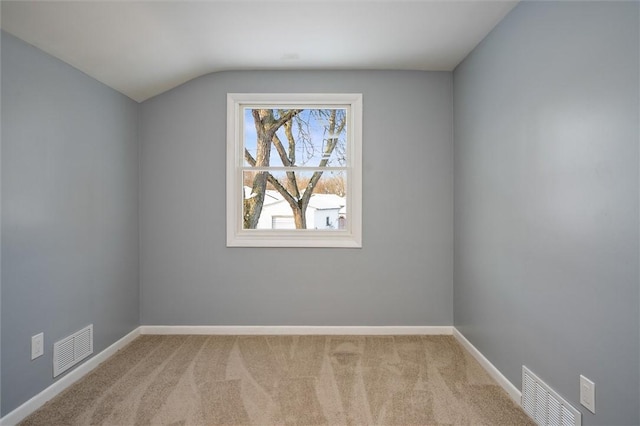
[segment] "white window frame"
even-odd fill
[[[301,94],[227,93],[227,196],[226,200],[227,216],[227,247],[317,247],[362,248],[362,94]],[[246,106],[275,108],[279,107],[286,108],[345,108],[349,110],[347,116],[347,189],[346,193],[348,217],[346,230],[271,230],[243,229],[242,211],[243,207],[242,171],[244,167],[243,110]]]

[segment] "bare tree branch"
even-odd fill
[[[288,157],[291,163],[294,164],[296,163],[296,141],[294,137],[292,132],[293,124],[293,120],[290,120],[283,125],[285,133],[288,143]]]
[[[256,163],[256,161],[252,156],[249,151],[245,148],[244,153],[244,157],[247,161],[252,167],[255,167]]]
[[[340,133],[336,133],[336,110],[331,110],[327,132],[334,137],[327,139],[327,144],[323,153],[323,157],[317,167],[326,167],[330,157],[338,142],[338,137],[334,136]],[[316,171],[308,183],[302,198],[301,203],[305,210],[315,187],[323,174],[323,171]],[[344,129],[345,121],[344,119],[338,126],[341,132]]]
[[[293,210],[294,206],[298,206],[298,199],[293,197],[282,185],[274,176],[269,173],[267,178],[270,184],[274,186],[274,187],[285,199],[289,203]]]
[[[272,141],[279,155],[284,166],[288,167],[293,166],[281,141],[277,135],[274,135]]]
[[[297,109],[293,110],[288,110],[281,115],[279,119],[275,122],[273,127],[277,128],[276,129],[276,130],[301,112],[304,110],[302,109]]]

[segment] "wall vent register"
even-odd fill
[[[581,413],[577,410],[528,369],[527,367],[523,366],[522,375],[522,406],[525,411],[538,425],[545,426],[581,426]]]
[[[86,327],[59,341],[54,344],[53,359],[53,376],[56,377],[69,369],[93,353],[93,325],[91,324]]]

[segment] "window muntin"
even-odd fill
[[[362,97],[358,94],[228,94],[227,220],[227,246],[361,247],[361,171]],[[291,217],[296,228],[291,230]]]

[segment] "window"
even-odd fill
[[[362,94],[228,94],[227,101],[227,247],[361,247],[361,187]]]

